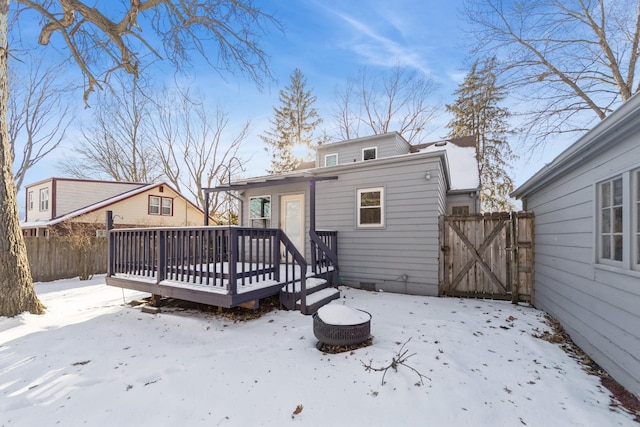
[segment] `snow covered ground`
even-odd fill
[[[324,354],[316,349],[311,317],[296,312],[276,311],[246,322],[235,322],[202,311],[167,311],[149,315],[124,303],[147,295],[105,286],[103,275],[86,282],[70,280],[36,284],[39,297],[49,307],[45,316],[22,315],[14,318],[0,318],[0,426],[261,426],[305,425],[315,426],[637,426],[630,415],[610,406],[610,393],[556,345],[531,336],[546,329],[542,312],[504,302],[420,297],[342,289],[344,298],[333,302],[363,309],[372,314],[373,345],[350,353]],[[366,371],[364,364],[379,367],[388,366],[403,344],[412,356],[406,363],[426,377],[422,385],[416,372],[404,366],[388,371],[382,386],[382,372]]]

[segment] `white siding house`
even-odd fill
[[[534,304],[558,319],[576,343],[619,382],[636,395],[640,396],[640,97],[635,96],[587,133],[515,191],[512,195],[522,200],[524,209],[535,212],[535,291]]]

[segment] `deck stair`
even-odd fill
[[[306,314],[313,314],[321,307],[325,305],[331,301],[340,297],[340,291],[336,288],[330,287],[329,283],[325,279],[317,277],[308,277],[306,280],[306,303],[304,308],[302,303],[300,282],[295,283],[293,289],[283,286],[280,292],[280,300],[283,306],[290,310],[298,310]]]

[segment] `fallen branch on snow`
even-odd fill
[[[424,379],[431,381],[431,379],[424,375],[414,368],[406,363],[408,359],[417,353],[407,354],[409,350],[404,349],[407,344],[411,339],[410,337],[400,348],[394,357],[389,365],[377,368],[372,366],[372,360],[369,361],[369,364],[365,364],[361,359],[360,361],[367,371],[383,372],[382,380],[381,382],[383,386],[385,383],[384,379],[389,369],[392,369],[397,372],[399,364],[400,365],[404,366],[417,374],[421,382],[415,384],[417,385],[424,385]]]

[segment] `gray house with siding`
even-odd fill
[[[512,195],[522,200],[524,209],[535,212],[535,306],[546,311],[559,320],[575,342],[614,378],[634,394],[640,397],[640,97],[634,96],[516,190]]]
[[[233,182],[231,186],[241,197],[241,225],[249,227],[281,228],[307,258],[311,251],[308,235],[310,230],[337,230],[338,253],[341,283],[365,289],[427,295],[438,295],[438,217],[445,213],[469,214],[478,212],[479,177],[474,145],[466,138],[412,146],[399,134],[395,132],[316,146],[315,167],[284,174],[259,177]],[[223,192],[225,186],[216,189]]]

